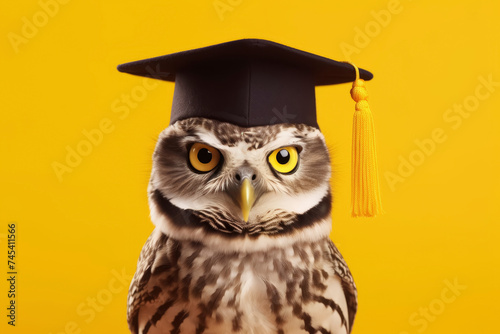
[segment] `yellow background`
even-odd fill
[[[153,226],[149,219],[146,192],[153,150],[158,133],[168,124],[173,84],[158,83],[126,114],[114,112],[124,97],[142,89],[142,78],[121,74],[114,68],[120,63],[247,37],[268,39],[339,60],[349,59],[376,74],[368,86],[371,106],[375,116],[382,190],[386,215],[375,219],[353,219],[349,217],[350,181],[350,137],[353,103],[348,94],[349,84],[316,89],[320,124],[331,147],[335,171],[332,181],[335,193],[333,238],[347,260],[359,288],[359,310],[353,333],[499,333],[499,199],[500,140],[499,129],[500,86],[483,87],[479,78],[500,82],[498,3],[487,1],[382,0],[378,1],[298,1],[220,0],[231,8],[219,16],[212,0],[71,1],[48,8],[52,15],[43,14],[43,4],[51,1],[26,0],[6,3],[0,13],[0,99],[1,121],[0,223],[1,253],[0,297],[1,333],[126,333],[126,290],[140,251]],[[6,238],[8,222],[18,223],[18,316],[16,329],[7,326]],[[67,146],[74,150],[87,139],[82,131],[96,129],[109,118],[112,130],[59,180],[53,168],[54,161],[66,165]],[[415,141],[430,143],[433,131],[441,131],[441,140],[423,156]],[[471,111],[466,118],[447,110],[465,103]],[[402,159],[417,162],[413,170],[398,172]],[[454,294],[446,286],[456,281],[462,287]],[[36,20],[37,31],[27,31],[23,26]],[[27,38],[18,44],[12,44],[13,36]],[[400,178],[390,184],[385,177],[389,174]],[[127,284],[115,277],[124,271]],[[420,314],[430,308],[427,318]]]

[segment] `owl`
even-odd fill
[[[129,292],[128,303],[128,322],[132,333],[195,333],[199,334],[240,333],[270,334],[275,333],[350,333],[357,307],[355,284],[346,263],[329,237],[331,225],[330,159],[323,135],[317,128],[298,124],[282,124],[244,128],[228,123],[202,118],[190,118],[175,122],[161,133],[153,157],[153,168],[148,190],[151,217],[156,226],[143,248]]]
[[[153,156],[153,165],[148,190],[151,219],[155,227],[142,250],[128,296],[128,324],[133,334],[220,334],[229,333],[252,334],[346,334],[351,332],[357,308],[357,292],[351,273],[338,250],[330,239],[332,199],[330,185],[331,170],[329,153],[316,119],[315,86],[343,83],[359,78],[371,80],[371,73],[339,62],[265,40],[244,39],[119,65],[118,70],[143,77],[175,82],[170,124],[160,135]]]

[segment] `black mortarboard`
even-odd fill
[[[302,123],[318,128],[316,119],[315,86],[336,84],[355,81],[356,77],[355,70],[352,65],[336,61],[266,40],[252,39],[243,39],[215,45],[132,62],[119,65],[118,71],[168,81],[175,81],[175,88],[170,120],[171,124],[178,120],[194,117],[202,117],[232,123],[243,127],[258,126],[280,123]],[[359,77],[369,81],[373,76],[370,72],[360,69]]]

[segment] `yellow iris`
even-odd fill
[[[286,174],[290,173],[294,171],[298,163],[298,153],[296,148],[291,146],[287,146],[289,147],[284,147],[274,150],[269,156],[268,160],[272,167],[279,173]]]
[[[192,167],[196,170],[203,173],[208,172],[212,170],[219,164],[220,158],[220,152],[216,149],[208,145],[200,143],[194,143],[190,149],[189,154],[189,160]]]

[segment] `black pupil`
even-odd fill
[[[197,156],[199,161],[204,164],[208,164],[212,159],[212,154],[207,148],[203,148],[201,149],[200,149]]]
[[[290,155],[288,151],[284,149],[283,149],[279,151],[276,157],[276,158],[278,162],[279,163],[283,165],[289,162],[290,158]]]

